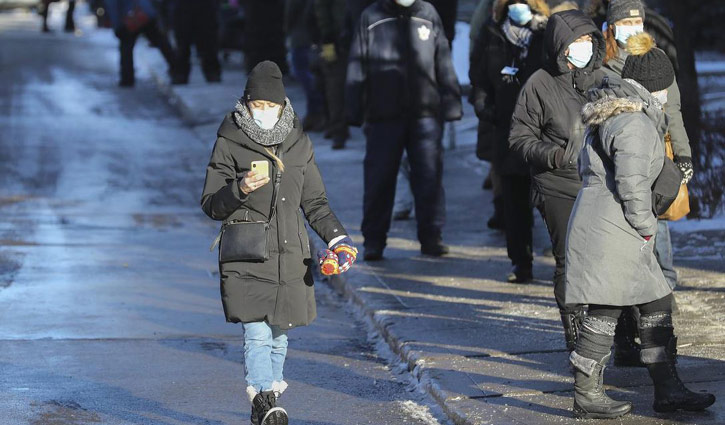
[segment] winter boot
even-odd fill
[[[252,425],[288,425],[288,417],[286,412],[283,408],[276,406],[276,397],[273,391],[263,391],[263,392],[256,394],[252,402],[252,408],[251,421]]]
[[[563,325],[567,351],[572,352],[576,348],[576,344],[580,328],[585,317],[585,313],[583,309],[579,309],[572,312],[561,313],[561,320]]]
[[[646,366],[654,384],[655,394],[653,409],[657,412],[672,412],[678,410],[696,411],[703,410],[715,403],[715,396],[708,393],[697,393],[688,389],[680,379],[676,368],[677,350],[677,339],[674,335],[670,312],[660,312],[649,315],[642,315],[640,322],[640,334],[642,341],[641,360]]]
[[[641,362],[640,355],[640,346],[635,340],[637,329],[637,321],[633,309],[624,309],[618,320],[614,338],[614,365],[618,367],[644,367],[645,365]]]
[[[620,417],[630,412],[632,408],[631,402],[614,400],[607,396],[603,387],[603,377],[605,366],[611,355],[607,355],[598,361],[583,357],[573,351],[570,356],[570,360],[575,369],[575,392],[573,412],[576,418],[589,419],[607,419]]]

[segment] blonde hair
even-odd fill
[[[285,171],[285,167],[284,164],[280,158],[275,154],[273,149],[268,147],[264,148],[270,156],[274,159],[280,171],[283,172]]]

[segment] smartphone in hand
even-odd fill
[[[263,161],[252,161],[251,164],[251,170],[256,172],[257,176],[262,177],[269,177],[269,162],[265,160],[261,160]]]

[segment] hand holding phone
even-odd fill
[[[240,179],[239,184],[240,190],[246,195],[247,195],[270,182],[269,173],[269,163],[266,161],[253,161],[251,165],[251,170],[245,173],[242,179]]]

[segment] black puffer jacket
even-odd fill
[[[512,120],[509,142],[511,147],[530,167],[534,181],[534,189],[547,196],[576,198],[581,185],[576,163],[582,146],[585,127],[581,120],[581,109],[587,102],[586,93],[590,88],[598,86],[606,74],[600,69],[605,55],[604,38],[591,19],[579,11],[573,10],[551,15],[546,32],[545,41],[547,58],[545,68],[538,71],[531,77],[521,91]],[[594,47],[593,57],[585,68],[573,71],[568,68],[565,52],[570,44],[586,33],[592,35]],[[555,162],[559,151],[560,163]]]
[[[316,316],[311,253],[302,215],[326,243],[347,233],[330,209],[322,179],[315,161],[312,144],[308,136],[303,133],[299,120],[295,118],[294,127],[279,148],[283,153],[284,171],[282,175],[275,218],[270,224],[268,235],[269,260],[262,262],[236,262],[220,264],[221,294],[226,319],[230,322],[251,322],[267,320],[268,324],[280,326],[285,329],[309,324]],[[267,221],[272,201],[273,183],[269,183],[246,196],[239,189],[238,180],[244,172],[249,171],[252,161],[267,160],[270,164],[270,178],[277,172],[275,160],[268,154],[264,147],[253,141],[236,124],[230,113],[222,122],[206,173],[206,180],[201,201],[202,210],[214,220],[236,220]]]
[[[508,142],[511,120],[519,91],[528,80],[543,64],[543,25],[539,24],[533,32],[527,55],[524,59],[518,58],[521,49],[507,40],[500,23],[490,18],[474,44],[471,56],[472,60],[469,72],[472,88],[470,100],[481,122],[481,133],[479,140],[491,143],[492,163],[498,172],[503,175],[528,175],[528,169],[520,158],[511,154]],[[513,76],[501,74],[505,67],[518,68],[518,72]]]
[[[363,11],[351,47],[347,76],[346,98],[348,122],[359,127],[365,120],[369,122],[427,117],[439,117],[448,121],[460,119],[462,115],[460,88],[451,59],[450,49],[439,16],[431,4],[418,0],[409,7],[401,7],[392,0],[380,0]]]

